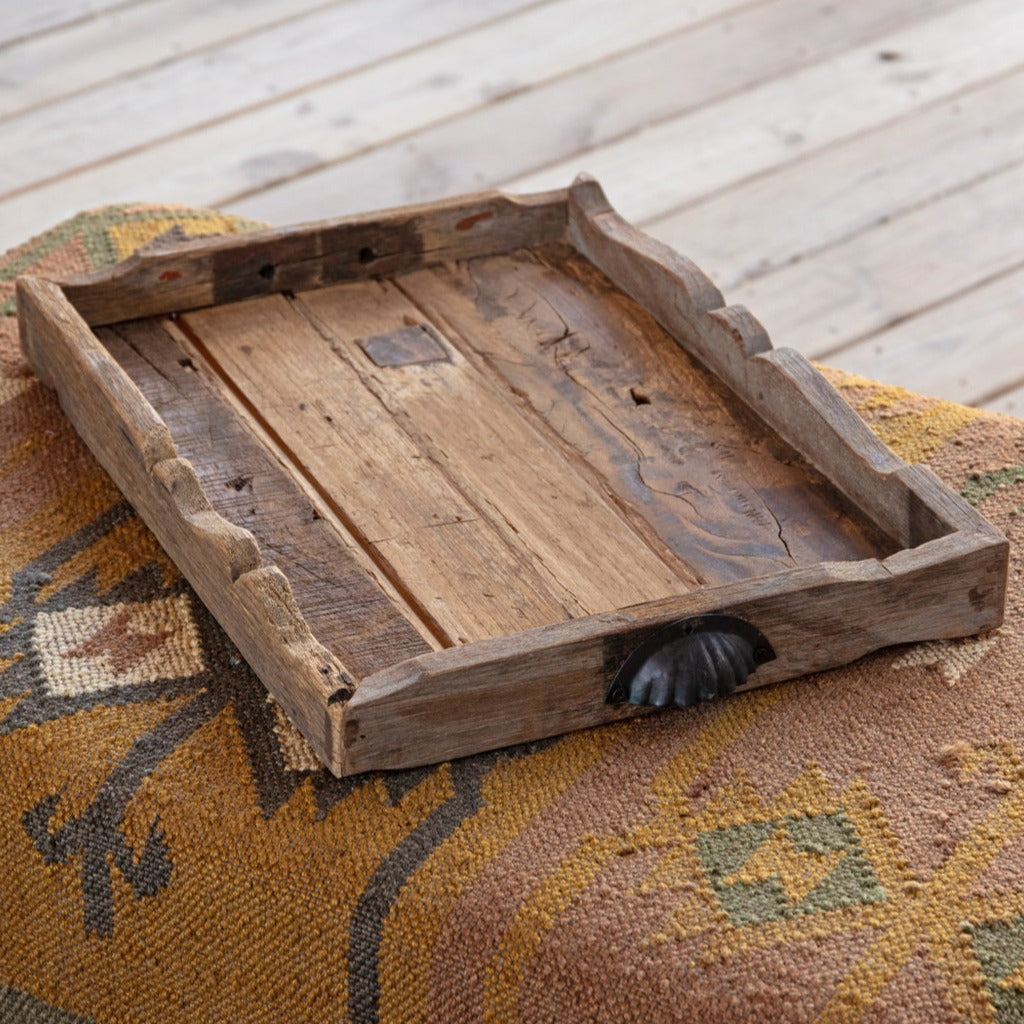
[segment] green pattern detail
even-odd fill
[[[697,854],[707,877],[734,926],[761,924],[797,915],[832,910],[842,907],[885,901],[887,895],[865,855],[855,827],[841,810],[836,813],[796,817],[731,826],[700,834],[696,843]],[[729,878],[743,867],[763,844],[777,834],[782,829],[798,854],[819,855],[841,852],[842,856],[830,872],[800,900],[791,902],[780,877],[772,877],[752,882]]]
[[[699,834],[697,838],[697,851],[705,870],[714,877],[727,876],[740,869],[754,851],[773,834],[776,828],[776,822],[753,822]]]
[[[1024,961],[1024,916],[1019,915],[1009,920],[965,927],[965,931],[973,933],[975,951],[987,980],[989,992],[996,1011],[997,1024],[1024,1024],[1024,991],[1014,986],[1008,986],[1003,983]]]
[[[839,850],[846,849],[857,842],[856,832],[850,822],[842,814],[822,814],[788,820],[786,824],[788,836],[798,850],[815,853],[823,853],[830,850]]]
[[[782,885],[779,881],[771,879],[752,883],[738,882],[726,885],[719,884],[717,888],[718,896],[733,925],[742,926],[753,924],[760,924],[789,916],[789,902]]]
[[[989,473],[974,475],[961,491],[961,495],[972,505],[977,507],[989,497],[1004,487],[1024,481],[1024,466],[1017,465]]]
[[[57,1008],[28,994],[0,984],[0,1021],[24,1024],[92,1024],[92,1019]]]
[[[835,909],[840,907],[884,901],[887,895],[861,849],[858,839],[846,849],[844,856],[830,874],[799,903],[793,906],[791,913],[808,913]]]

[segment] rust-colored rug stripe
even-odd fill
[[[1024,525],[1024,424],[826,370],[843,395],[899,455],[928,464],[1012,538],[1007,625],[990,636],[888,650],[842,670],[729,700],[426,769],[337,780],[318,768],[309,751],[75,434],[20,355],[14,316],[0,317],[0,1021],[43,1022],[492,1022],[1011,1022],[1024,1020],[1024,654],[1020,538]],[[251,225],[211,212],[135,205],[86,213],[0,258],[0,312],[12,313],[12,279],[26,271],[69,273],[110,263],[155,240],[243,230]]]

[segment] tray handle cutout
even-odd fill
[[[606,697],[606,702],[658,707],[684,707],[734,693],[761,664],[775,659],[776,655],[770,643],[756,627],[735,616],[709,614],[676,621],[661,629],[632,651],[614,677]]]

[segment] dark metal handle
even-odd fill
[[[742,619],[725,615],[706,615],[677,621],[658,631],[629,655],[613,679],[606,698],[606,702],[663,707],[671,706],[684,707],[730,694],[747,680],[758,666],[776,657],[774,650],[760,631]]]

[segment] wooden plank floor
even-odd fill
[[[633,0],[223,0],[37,0],[0,5],[0,251],[81,210],[118,201],[162,201],[217,207],[280,225],[491,187],[524,190],[564,185],[581,169],[596,174],[623,215],[698,261],[733,301],[745,303],[763,320],[775,342],[842,368],[956,400],[1024,415],[1024,9],[1020,0]]]

